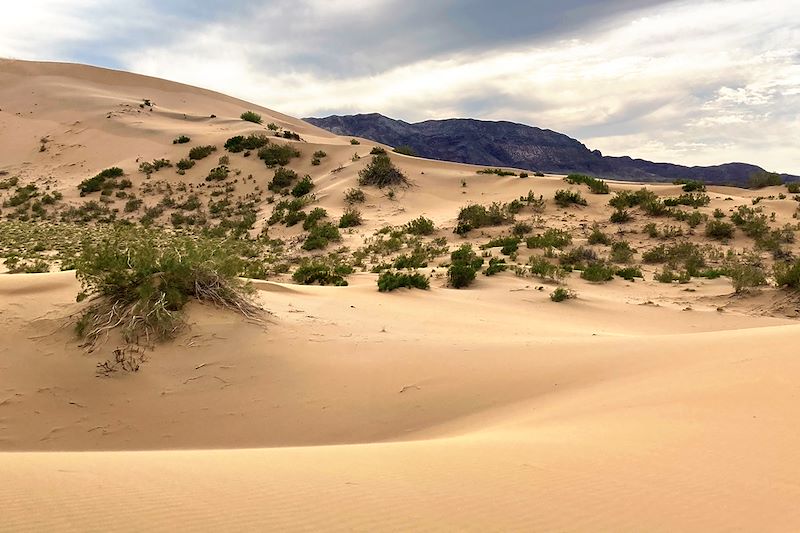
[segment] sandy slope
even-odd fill
[[[257,281],[258,299],[271,314],[264,324],[245,323],[237,316],[201,305],[189,306],[189,328],[172,342],[156,347],[137,374],[96,377],[93,369],[116,347],[113,338],[92,353],[82,350],[72,333],[70,316],[81,309],[73,272],[0,277],[0,531],[217,530],[423,530],[692,531],[727,530],[792,531],[800,529],[800,431],[793,422],[800,414],[800,359],[796,358],[800,327],[794,319],[772,317],[776,295],[766,292],[750,299],[731,298],[727,280],[695,281],[686,286],[616,280],[604,286],[569,279],[581,298],[557,306],[547,299],[552,286],[506,273],[461,291],[445,288],[440,268],[429,292],[377,293],[374,274],[357,273],[345,289]],[[321,145],[332,155],[317,178],[319,203],[334,212],[343,209],[340,192],[353,184],[360,163],[350,162],[350,142],[277,113],[207,91],[132,75],[69,65],[0,62],[0,163],[25,175],[54,173],[71,188],[88,173],[120,161],[135,169],[135,157],[177,157],[170,140],[180,132],[215,143],[249,126],[231,117],[251,108],[303,135],[312,150]],[[398,163],[417,184],[396,203],[370,196],[365,231],[425,214],[450,231],[456,211],[467,201],[507,200],[532,188],[548,197],[564,183],[559,179],[476,178],[473,167],[395,156]],[[592,203],[588,208],[548,219],[548,225],[573,228],[607,216],[607,209]],[[711,208],[749,202],[753,192],[715,187]],[[150,97],[159,105],[140,118],[138,102]],[[38,137],[48,134],[54,139],[46,152],[38,153]],[[790,220],[791,210],[775,200],[778,220]],[[63,129],[68,121],[81,121],[80,132]],[[355,246],[363,235],[352,234],[345,241]],[[678,187],[662,186],[662,194],[674,194]],[[795,310],[795,300],[780,303]]]

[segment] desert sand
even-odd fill
[[[90,353],[73,332],[79,286],[73,271],[0,276],[0,531],[284,530],[645,531],[797,531],[800,525],[800,385],[800,305],[795,295],[771,287],[736,296],[726,278],[667,285],[652,281],[653,267],[645,266],[645,280],[590,283],[572,274],[567,283],[579,297],[557,305],[548,299],[554,283],[504,272],[461,290],[447,287],[442,268],[432,266],[431,290],[378,293],[371,271],[351,274],[348,287],[297,286],[288,275],[254,281],[257,300],[269,313],[261,324],[204,304],[189,303],[186,329],[175,339],[149,350],[139,372],[97,377],[94,370],[115,345],[113,337]],[[363,138],[360,145],[279,113],[209,91],[136,75],[77,65],[4,61],[0,61],[0,170],[62,190],[65,202],[80,203],[75,184],[106,167],[117,164],[136,177],[137,160],[180,159],[188,147],[171,144],[177,134],[220,147],[228,137],[257,130],[237,117],[246,109],[301,135],[302,158],[291,167],[313,176],[319,205],[338,215],[346,209],[341,193],[354,185],[374,143]],[[433,220],[452,248],[464,240],[452,232],[459,208],[470,202],[507,201],[533,190],[547,198],[565,186],[561,176],[520,178],[476,175],[478,167],[392,155],[415,185],[392,200],[371,189],[363,209],[365,224],[345,236],[342,244],[356,248],[382,225],[400,225],[422,214]],[[607,200],[586,194],[589,206],[564,210],[548,205],[545,225],[571,230],[581,243],[591,222],[608,220]],[[702,212],[749,204],[757,196],[778,195],[779,187],[758,191],[709,186],[710,203]],[[259,159],[238,157],[232,165],[264,182],[272,174]],[[796,201],[764,199],[779,223],[791,223]],[[213,156],[181,178],[199,183],[217,159]],[[653,242],[640,233],[626,236],[636,249],[646,248]],[[662,196],[680,194],[678,185],[647,185]],[[321,148],[329,154],[318,167],[310,165],[308,155]],[[274,234],[292,243],[300,229],[276,228]],[[503,231],[491,228],[467,240],[478,244]],[[609,181],[613,191],[638,189],[643,185]],[[178,179],[171,168],[152,179]],[[740,233],[729,245],[750,246]],[[138,107],[144,97],[156,104],[151,110]],[[269,217],[271,206],[262,205],[259,220]],[[700,231],[687,238],[709,243]]]

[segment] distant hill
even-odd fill
[[[698,166],[690,167],[667,163],[656,163],[640,159],[605,156],[598,150],[591,150],[579,141],[558,132],[506,121],[484,121],[472,119],[431,120],[415,123],[392,119],[376,113],[341,116],[334,115],[324,118],[304,118],[305,121],[339,135],[350,135],[362,137],[393,146],[410,145],[419,156],[434,159],[482,165],[512,167],[558,173],[581,172],[608,178],[637,181],[672,181],[676,179],[701,179],[707,183],[745,185],[752,173],[765,170],[755,164],[733,163],[704,167]],[[783,179],[799,179],[794,176],[785,175]]]

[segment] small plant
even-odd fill
[[[240,116],[241,120],[242,120],[258,124],[262,124],[262,116],[252,111],[244,111]]]
[[[425,236],[433,234],[435,230],[435,226],[433,221],[423,216],[417,218],[410,221],[403,226],[404,231],[412,235]]]
[[[349,265],[320,259],[310,259],[301,263],[292,275],[292,279],[297,283],[308,285],[317,284],[322,285],[347,286],[346,276],[354,272],[353,268]]]
[[[113,179],[124,175],[124,171],[118,167],[112,167],[103,170],[93,177],[82,181],[78,186],[82,197],[84,194],[100,191],[105,181],[109,179]]]
[[[610,266],[598,261],[599,262],[590,263],[581,273],[581,278],[586,279],[587,281],[599,283],[606,282],[612,280],[615,274],[615,270]]]
[[[309,231],[309,233],[302,246],[303,249],[308,251],[313,250],[324,249],[331,242],[341,240],[341,236],[337,227],[330,223],[315,224]]]
[[[212,181],[222,181],[226,179],[229,174],[229,170],[227,166],[221,165],[210,170],[208,175],[206,176],[205,181],[209,182]]]
[[[566,190],[557,190],[554,196],[556,204],[561,207],[566,207],[573,205],[586,206],[587,204],[586,200],[582,197],[580,193],[576,191]]]
[[[370,154],[371,155],[386,155],[387,153],[385,149],[381,147],[377,146],[376,146],[371,149]]]
[[[786,185],[788,192],[792,194],[796,194],[800,193],[800,182],[790,182],[792,183],[787,183]]]
[[[709,220],[706,225],[705,231],[705,235],[710,238],[717,240],[727,240],[733,237],[735,230],[734,225],[720,220]]]
[[[635,278],[644,278],[640,268],[631,266],[622,268],[616,270],[615,275],[616,275],[628,281],[634,281]]]
[[[263,147],[269,144],[269,139],[264,133],[254,133],[247,136],[238,135],[230,138],[225,142],[224,147],[228,152],[237,153],[247,150],[255,150]]]
[[[189,159],[194,160],[199,160],[203,159],[211,154],[217,150],[216,146],[208,145],[201,146],[197,146],[190,149],[189,154]]]
[[[289,187],[293,182],[299,178],[296,172],[293,170],[282,167],[280,167],[275,170],[272,180],[268,184],[268,190],[275,192],[279,192],[285,188]]]
[[[800,259],[797,259],[792,262],[780,262],[775,264],[774,269],[774,275],[776,283],[779,287],[784,287],[799,291],[800,291]]]
[[[672,183],[678,185],[682,185],[682,190],[685,192],[706,192],[706,187],[704,182],[700,180],[677,180]]]
[[[393,148],[393,152],[405,155],[412,156],[417,156],[416,152],[411,146],[407,145],[403,145]]]
[[[191,141],[191,138],[185,135],[180,135],[172,141],[174,145],[175,144],[183,144],[187,143]]]
[[[181,171],[185,171],[192,168],[196,163],[194,160],[184,158],[179,161],[176,165],[177,168]]]
[[[380,188],[387,187],[408,186],[409,182],[406,176],[400,170],[396,168],[387,154],[384,153],[373,156],[372,161],[363,169],[359,173],[359,185],[364,186],[376,186]]]
[[[316,226],[319,221],[327,217],[327,211],[320,207],[316,207],[306,217],[303,222],[303,230],[309,231],[312,227]]]
[[[451,264],[447,272],[449,286],[457,289],[469,286],[475,279],[477,271],[482,265],[484,260],[476,255],[470,244],[465,244],[451,254]]]
[[[345,202],[350,205],[361,203],[365,202],[366,198],[364,191],[360,189],[356,188],[350,188],[345,191],[344,196]]]
[[[562,302],[567,300],[576,298],[577,294],[573,290],[563,287],[557,287],[550,295],[551,301],[556,302]]]
[[[268,144],[260,149],[258,152],[258,157],[263,160],[267,167],[284,166],[288,164],[292,158],[300,157],[300,152],[294,148],[291,144],[277,145],[279,144]]]
[[[628,211],[624,209],[616,209],[610,217],[610,222],[617,224],[623,224],[631,221],[632,217]]]
[[[540,278],[552,281],[557,281],[562,279],[566,276],[564,270],[557,265],[552,264],[545,258],[536,256],[532,256],[528,261],[529,269],[531,274]]]
[[[495,202],[488,207],[478,204],[472,204],[461,209],[459,213],[456,227],[454,233],[461,235],[466,235],[469,231],[483,227],[490,226],[498,226],[506,223],[513,222],[514,216],[510,211],[508,204],[502,204]]]
[[[569,183],[574,184],[586,184],[593,194],[609,194],[610,190],[606,182],[598,178],[580,174],[569,174],[564,180]]]
[[[380,292],[389,292],[401,288],[413,288],[425,290],[429,289],[429,281],[425,276],[419,273],[403,273],[399,272],[385,271],[379,277],[377,281],[378,288]]]
[[[755,256],[748,259],[726,262],[724,272],[731,280],[735,293],[741,293],[749,289],[767,284],[766,274]]]
[[[501,177],[508,176],[516,176],[516,173],[512,171],[508,171],[500,168],[485,168],[476,172],[479,174],[491,174],[496,175]]]
[[[598,224],[594,224],[591,232],[588,238],[588,244],[593,245],[611,245],[611,238],[602,231]]]
[[[359,145],[361,144],[359,140],[354,138],[351,138],[350,140],[350,144],[353,145]]]
[[[634,257],[635,251],[626,241],[617,241],[612,244],[610,258],[613,263],[630,263]]]
[[[362,216],[360,211],[354,208],[350,207],[343,213],[340,219],[338,224],[339,228],[345,228],[358,226],[362,224],[363,222]]]
[[[291,191],[292,196],[299,197],[303,196],[311,192],[314,187],[314,183],[309,175],[307,175],[295,184]]]
[[[528,248],[552,248],[561,249],[572,243],[572,237],[570,233],[564,230],[550,228],[541,234],[530,237],[525,241]]]
[[[748,180],[748,187],[752,189],[760,189],[769,186],[773,186],[782,185],[783,180],[779,174],[765,171],[759,171],[752,173]]]

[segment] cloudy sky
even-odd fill
[[[623,155],[688,164],[713,164],[732,161],[752,162],[777,171],[800,174],[800,0],[558,0],[230,0],[223,2],[180,0],[29,0],[4,4],[0,30],[0,56],[28,59],[72,61],[128,70],[215,89],[298,117],[373,112],[410,121],[434,118],[467,117],[520,122],[564,132],[609,155]]]

